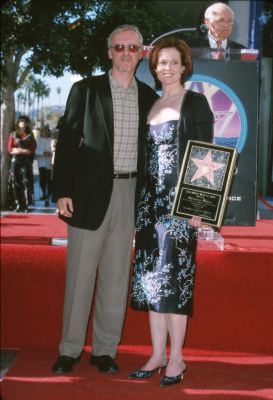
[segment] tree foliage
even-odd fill
[[[126,1],[80,0],[25,0],[9,0],[2,8],[2,56],[13,54],[15,60],[17,54],[27,54],[26,61],[34,73],[52,74],[56,76],[61,76],[65,70],[86,75],[90,74],[94,68],[107,66],[106,39],[111,31],[119,24],[127,23],[137,25],[144,33],[144,37],[147,42],[155,35],[173,26],[173,20],[161,11],[157,1],[138,1],[132,0]],[[3,63],[4,73],[8,74]]]
[[[124,23],[137,25],[144,34],[145,43],[149,43],[153,37],[173,27],[174,21],[161,10],[158,1],[124,0],[116,1],[92,0],[8,0],[1,6],[1,110],[2,124],[1,128],[2,174],[1,205],[2,209],[6,203],[6,189],[9,158],[6,151],[8,133],[13,129],[15,117],[15,103],[14,94],[23,84],[25,80],[30,73],[46,75],[62,76],[65,70],[85,76],[91,75],[95,68],[100,67],[104,69],[108,66],[106,40],[110,33],[116,26]]]

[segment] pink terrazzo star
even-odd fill
[[[200,159],[192,158],[192,160],[198,168],[195,173],[191,181],[192,182],[202,177],[206,177],[213,186],[214,184],[214,171],[215,171],[225,166],[225,164],[212,161],[212,157],[211,150],[209,150],[205,158],[201,160]]]

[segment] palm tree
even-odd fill
[[[41,120],[42,124],[44,123],[43,106],[43,102],[44,98],[50,97],[49,96],[51,90],[49,86],[45,85],[44,84],[43,88],[40,93],[41,95]]]
[[[35,79],[35,80],[33,83],[33,90],[36,97],[37,105],[37,114],[36,118],[38,122],[39,119],[43,120],[42,110],[40,110],[40,100],[44,98],[44,97],[48,97],[50,92],[50,88],[40,79]]]
[[[40,100],[42,100],[46,97],[48,97],[50,93],[50,89],[46,83],[40,78],[36,78],[33,74],[29,74],[24,83],[23,87],[23,91],[20,91],[17,96],[17,111],[19,111],[20,105],[21,103],[23,106],[21,110],[23,114],[26,114],[26,106],[28,106],[28,112],[29,116],[33,118],[34,115],[30,116],[30,107],[35,104],[36,99],[37,108],[36,121],[43,120],[42,110],[42,106],[40,110]]]
[[[25,80],[23,85],[22,86],[23,92],[23,96],[21,97],[23,102],[23,114],[26,114],[26,106],[28,106],[28,114],[30,114],[30,108],[33,103],[33,90],[32,88],[35,78],[33,74],[29,74]]]
[[[17,111],[22,114],[23,112],[23,106],[25,102],[25,96],[23,92],[21,91],[19,91],[17,95]]]
[[[57,95],[58,93],[59,106],[61,106],[61,97],[60,96],[61,92],[61,88],[59,87],[56,88]]]
[[[28,110],[28,114],[30,118],[33,118],[33,115],[31,115],[31,107],[34,103],[34,98],[35,96],[34,91],[34,87],[35,77],[33,74],[29,74],[28,78],[27,79],[27,98]]]

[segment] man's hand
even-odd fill
[[[57,201],[57,214],[60,214],[66,217],[72,218],[73,209],[73,205],[72,200],[71,198],[59,198]]]

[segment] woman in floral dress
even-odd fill
[[[166,366],[165,376],[161,380],[161,387],[180,382],[186,367],[183,360],[182,351],[186,330],[188,316],[192,310],[194,278],[195,274],[195,257],[197,242],[197,229],[201,224],[200,218],[194,217],[188,221],[170,216],[181,164],[188,139],[211,142],[213,135],[213,115],[204,94],[187,91],[184,87],[185,80],[192,73],[192,63],[190,50],[183,40],[175,38],[164,38],[155,45],[151,53],[150,68],[156,80],[162,87],[162,97],[157,100],[151,109],[148,119],[147,148],[147,176],[141,192],[137,213],[135,255],[132,285],[132,308],[149,311],[149,316],[153,350],[151,357],[143,367],[132,372],[129,376],[134,379],[149,378],[154,370]],[[166,345],[168,334],[170,338],[171,348],[169,360],[167,360]]]

